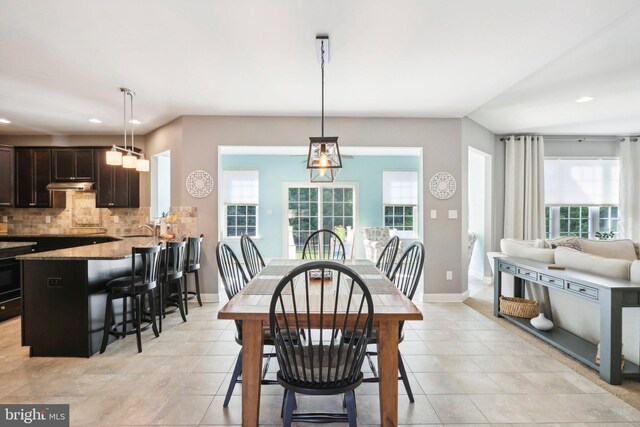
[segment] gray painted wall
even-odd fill
[[[204,249],[203,273],[204,293],[218,293],[217,268],[215,264],[215,249],[218,239],[218,147],[227,145],[250,146],[307,146],[309,136],[319,135],[319,118],[283,117],[184,116],[145,136],[149,156],[171,148],[172,156],[172,206],[195,206],[198,210],[198,229],[207,237]],[[462,121],[457,119],[359,118],[326,118],[325,123],[326,135],[339,135],[339,142],[344,146],[394,146],[419,147],[423,149],[423,167],[425,184],[437,172],[448,171],[462,184],[466,171],[461,160],[467,158],[466,149],[462,149]],[[428,185],[423,185],[424,208],[423,212],[424,234],[423,239],[427,253],[425,265],[425,292],[432,294],[452,293],[458,294],[467,289],[466,262],[466,225],[461,214],[463,207],[463,190],[458,191],[450,200],[436,200],[428,191]],[[186,192],[183,184],[187,174],[196,169],[207,170],[216,180],[214,191],[208,198],[195,199]],[[459,220],[448,220],[446,214],[451,208],[459,211]],[[438,220],[428,219],[428,211],[438,209]],[[453,272],[453,281],[445,281],[447,269]]]

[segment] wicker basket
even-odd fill
[[[511,316],[530,319],[539,315],[538,301],[519,298],[500,296],[499,300],[500,302],[500,312]]]

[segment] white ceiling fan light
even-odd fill
[[[583,96],[575,100],[576,103],[585,103],[593,101],[595,98],[591,96]]]
[[[100,119],[96,118],[90,118],[88,121],[91,123],[98,124],[102,124],[102,121]]]

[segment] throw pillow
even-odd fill
[[[552,244],[552,248],[554,249],[558,247],[565,247],[579,251],[583,251],[582,245],[580,241],[576,238],[569,238],[562,241],[560,241],[554,244]]]
[[[545,239],[536,239],[533,244],[533,247],[536,248],[546,248],[548,247],[546,242]]]

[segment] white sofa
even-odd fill
[[[501,239],[501,253],[488,253],[491,262],[497,256],[510,256],[530,259],[542,262],[559,264],[571,269],[575,269],[607,277],[640,283],[640,244],[629,240],[596,240],[578,239],[583,251],[561,246],[551,247],[569,238],[528,241],[512,239]],[[599,343],[599,307],[596,303],[562,293],[549,288],[550,304],[554,323],[563,328],[594,343]],[[624,308],[623,313],[623,352],[626,358],[638,364],[640,357],[639,351],[640,343],[640,308]],[[505,294],[512,294],[512,276],[503,275]]]
[[[366,258],[376,263],[380,255],[389,241],[396,233],[395,229],[387,227],[362,227],[361,230],[363,238],[363,243],[365,250],[365,254]],[[401,254],[401,244],[398,251]]]

